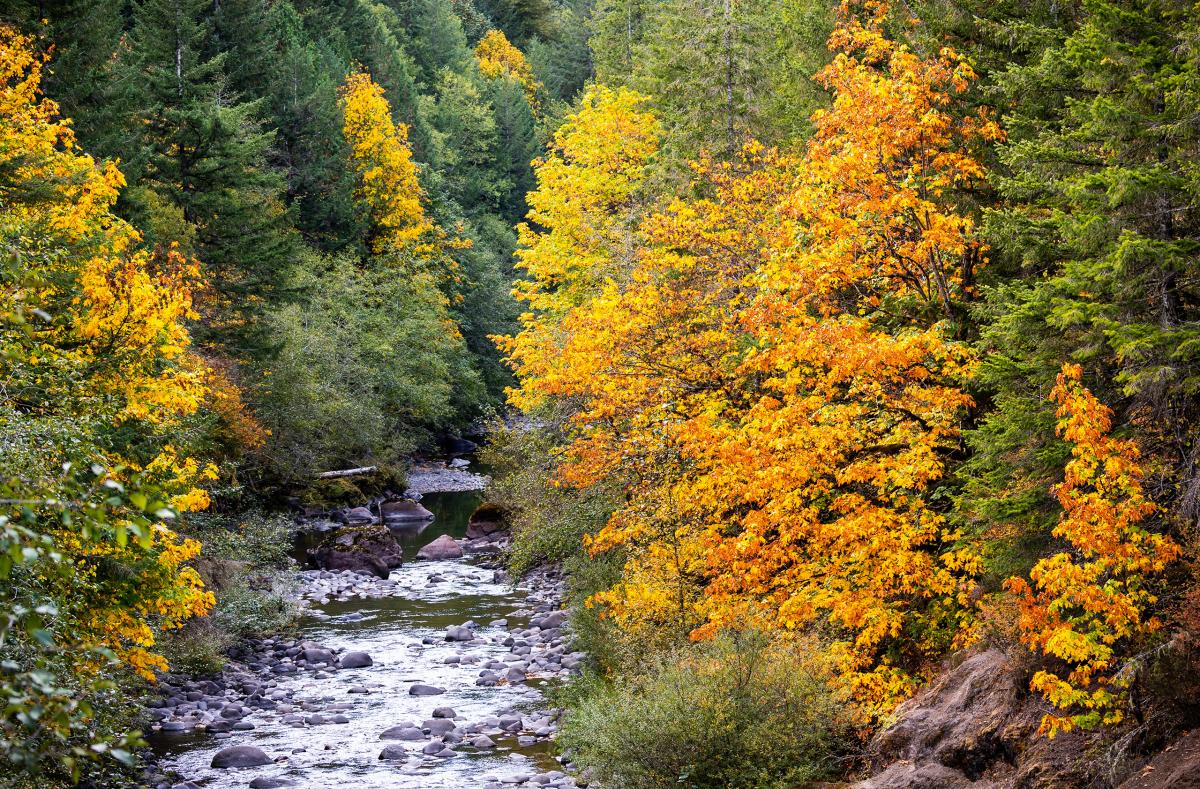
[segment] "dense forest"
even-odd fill
[[[279,562],[288,505],[356,502],[402,484],[410,457],[487,424],[490,501],[511,524],[510,571],[563,566],[587,671],[559,692],[569,713],[561,742],[603,787],[785,787],[866,777],[899,707],[974,655],[997,649],[1018,675],[1035,732],[992,750],[1020,771],[1026,749],[1060,766],[1001,786],[1117,786],[1200,720],[1194,563],[1200,493],[1200,12],[1176,0],[843,0],[11,0],[0,3],[0,479],[1,779],[136,785],[137,691],[171,665],[197,665],[198,643],[282,625],[287,595],[271,585],[237,582],[216,594],[205,583],[210,552]],[[962,758],[919,781],[869,786],[972,786],[986,768]],[[314,479],[319,472],[371,465],[371,483]]]

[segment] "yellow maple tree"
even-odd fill
[[[633,232],[636,195],[648,164],[658,149],[658,124],[653,114],[644,108],[645,97],[624,88],[615,90],[593,85],[581,98],[579,107],[556,132],[548,153],[534,164],[538,188],[528,196],[530,222],[518,226],[517,268],[526,274],[514,285],[514,295],[529,306],[521,317],[522,331],[513,337],[496,339],[523,380],[540,382],[537,386],[524,386],[513,393],[515,404],[532,409],[543,396],[553,374],[547,364],[556,356],[562,334],[557,326],[569,311],[593,298],[607,279],[619,277],[631,265],[634,249]]]
[[[365,71],[348,74],[341,91],[341,104],[344,118],[343,134],[351,148],[351,161],[358,178],[354,199],[369,211],[372,228],[370,247],[375,254],[412,248],[425,241],[435,228],[423,209],[424,191],[420,185],[408,140],[407,124],[394,122],[383,90]]]
[[[101,471],[99,484],[120,491],[131,478],[162,491],[170,501],[143,501],[149,511],[180,512],[206,507],[209,499],[200,484],[216,475],[211,465],[183,456],[166,440],[204,402],[206,368],[191,352],[185,321],[195,317],[191,301],[200,285],[198,266],[172,249],[156,254],[141,248],[141,234],[110,211],[125,181],[114,162],[101,163],[79,150],[69,122],[59,117],[57,104],[40,94],[43,59],[35,54],[32,38],[0,25],[0,233],[12,272],[0,286],[5,350],[2,359],[4,427],[21,440],[50,424],[70,424],[73,447],[87,447]],[[66,520],[50,532],[55,549],[75,570],[70,580],[46,579],[57,587],[61,616],[72,625],[70,639],[81,648],[107,647],[147,679],[166,664],[152,649],[155,629],[178,627],[185,619],[206,613],[215,601],[186,562],[198,553],[199,544],[180,538],[162,522],[150,525],[139,512],[119,512],[101,533]],[[69,476],[71,463],[54,465],[64,448],[51,444],[38,447],[39,458],[50,467],[27,475]],[[136,445],[114,437],[115,430],[136,437]]]

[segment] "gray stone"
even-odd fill
[[[443,534],[419,550],[417,554],[417,559],[434,560],[444,560],[462,558],[463,550],[451,535]]]
[[[390,728],[381,733],[380,739],[389,740],[422,741],[426,739],[424,732],[421,729],[409,724],[395,726]]]
[[[355,651],[346,653],[341,657],[340,664],[341,668],[346,669],[361,668],[370,666],[374,663],[367,652]]]
[[[434,514],[417,502],[409,500],[383,502],[381,506],[384,521],[389,523],[416,522],[434,520]]]
[[[391,744],[384,747],[378,758],[387,761],[403,761],[408,759],[408,752],[403,746],[396,744]]]
[[[287,787],[296,786],[295,782],[289,779],[277,777],[260,777],[251,781],[249,785],[250,789],[279,789],[283,787]]]
[[[261,749],[253,746],[239,745],[222,749],[215,754],[211,763],[212,768],[236,768],[262,766],[272,764],[273,760]]]
[[[455,725],[452,720],[446,719],[437,718],[424,721],[422,725],[424,729],[428,729],[433,736],[441,736],[454,729]]]
[[[445,688],[418,683],[413,685],[409,689],[409,694],[415,696],[427,696],[440,695],[445,693]]]
[[[463,626],[451,626],[447,628],[445,639],[446,641],[459,642],[469,641],[474,639],[474,632],[470,628]]]

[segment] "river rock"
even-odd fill
[[[300,644],[301,649],[300,656],[309,663],[326,663],[332,665],[335,663],[336,659],[332,651],[328,649],[316,642],[310,641],[305,641]]]
[[[560,610],[548,613],[544,615],[533,618],[530,622],[531,626],[538,627],[544,630],[559,628],[566,622],[569,616],[568,611]]]
[[[383,502],[380,506],[381,511],[385,522],[419,522],[433,520],[434,514],[417,502],[405,499],[401,500]]]
[[[278,777],[260,777],[251,781],[249,785],[250,789],[279,789],[283,787],[289,787],[296,786],[295,782],[289,779]]]
[[[368,653],[360,651],[352,651],[344,654],[340,660],[340,667],[344,669],[349,669],[369,667],[373,664],[373,660]]]
[[[439,718],[425,720],[422,725],[424,729],[428,729],[431,735],[438,737],[443,736],[455,728],[454,722],[448,719]]]
[[[420,683],[412,685],[409,689],[409,694],[415,696],[427,696],[440,695],[446,692],[444,688]]]
[[[495,742],[487,736],[482,734],[473,738],[469,743],[474,747],[480,749],[489,749],[495,747]]]
[[[443,534],[422,548],[417,553],[417,559],[434,560],[444,560],[462,558],[463,550],[450,535]]]
[[[433,718],[438,718],[453,719],[458,717],[456,712],[453,708],[447,707],[438,707],[433,710],[432,715]]]
[[[380,734],[380,739],[387,740],[418,741],[422,741],[427,738],[421,729],[408,724],[391,727]]]
[[[273,760],[263,751],[257,747],[245,745],[238,745],[225,748],[217,752],[212,759],[211,768],[236,768],[262,766],[272,764]]]
[[[469,641],[474,639],[474,633],[472,629],[464,626],[449,626],[446,631],[445,641],[462,642]]]
[[[373,514],[367,507],[355,507],[346,512],[346,522],[351,525],[363,525],[373,523],[375,519]]]
[[[391,744],[384,747],[378,758],[387,761],[404,761],[408,759],[408,752],[403,746],[396,744]]]
[[[391,568],[398,567],[403,563],[402,549],[392,533],[385,526],[375,525],[343,529],[326,538],[321,544],[309,550],[309,554],[320,569],[332,571],[350,571],[386,579]]]

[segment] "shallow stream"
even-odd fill
[[[274,690],[291,691],[290,705],[308,712],[345,715],[349,723],[316,725],[288,723],[278,710],[255,710],[244,718],[254,729],[217,734],[197,731],[185,734],[155,733],[151,742],[166,768],[203,787],[246,787],[256,778],[282,777],[301,787],[476,787],[513,783],[558,769],[544,736],[535,743],[518,747],[515,732],[496,733],[495,717],[524,717],[527,722],[545,715],[544,683],[532,673],[528,682],[481,687],[475,681],[484,662],[512,657],[503,642],[514,628],[527,627],[532,608],[555,602],[556,589],[513,586],[473,560],[415,561],[416,550],[441,534],[464,537],[468,517],[480,499],[476,493],[434,493],[421,500],[438,517],[418,532],[397,533],[405,545],[405,564],[390,574],[396,585],[388,597],[330,601],[314,608],[325,616],[305,616],[300,636],[330,648],[368,652],[374,662],[370,667],[316,673],[303,671],[274,677]],[[405,723],[420,727],[440,707],[452,707],[460,727],[489,720],[496,748],[475,749],[465,742],[453,744],[454,757],[424,755],[420,749],[426,742],[401,743],[412,747],[410,757],[402,761],[381,761],[382,731]],[[271,765],[236,769],[211,768],[214,754],[231,745],[254,745],[277,761]],[[445,641],[446,627],[478,622],[475,640],[462,643]],[[416,697],[408,692],[415,682],[445,688],[442,695]],[[456,656],[480,658],[474,665],[449,664]]]

